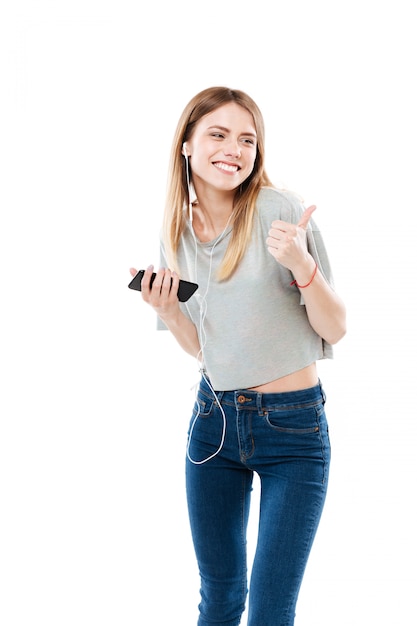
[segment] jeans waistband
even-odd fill
[[[227,391],[219,391],[212,388],[210,381],[204,373],[199,386],[200,392],[211,398],[215,398],[219,402],[236,406],[247,409],[252,408],[258,410],[265,408],[291,406],[312,406],[326,402],[326,397],[320,380],[314,387],[294,391],[275,393],[264,393],[244,388]]]

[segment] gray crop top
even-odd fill
[[[216,274],[229,242],[232,227],[227,228],[220,240],[203,243],[197,240],[189,224],[184,232],[178,254],[178,260],[181,278],[199,283],[199,288],[187,303],[180,304],[184,314],[192,320],[196,326],[202,348],[203,364],[215,391],[243,389],[260,385],[297,371],[320,359],[333,357],[332,347],[313,331],[308,320],[301,293],[297,287],[290,284],[293,279],[291,272],[279,264],[268,251],[265,243],[272,221],[278,219],[297,224],[305,208],[295,193],[264,187],[258,195],[252,238],[244,257],[234,275],[225,282],[217,281]],[[331,269],[323,241],[314,220],[310,219],[307,235],[308,248],[325,278],[332,285]],[[158,319],[158,329],[166,329],[165,325]]]

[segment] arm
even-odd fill
[[[142,299],[150,305],[174,336],[181,347],[191,356],[198,357],[200,350],[200,346],[196,328],[192,321],[187,318],[180,309],[179,303],[177,295],[179,283],[179,277],[176,273],[169,270],[160,269],[157,273],[151,289],[150,286],[150,279],[154,268],[150,265],[145,272],[141,284]],[[131,268],[130,272],[133,277],[137,273],[137,269]]]
[[[315,332],[330,344],[336,344],[346,333],[346,311],[343,303],[339,296],[335,293],[318,269],[315,273],[316,264],[313,258],[308,251],[306,240],[306,230],[311,216],[316,207],[312,206],[306,209],[297,225],[278,220],[273,222],[266,241],[268,250],[277,261],[289,269],[292,273],[296,282],[303,294],[307,314],[311,325]]]
[[[315,332],[330,344],[335,344],[346,334],[346,314],[345,307],[341,299],[333,290],[327,282],[319,270],[317,270],[312,281],[307,287],[301,287],[307,314],[310,323]],[[307,285],[311,279],[315,270],[315,260],[308,254],[305,262],[296,269],[293,270],[293,274],[296,281],[297,285]]]

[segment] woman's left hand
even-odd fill
[[[316,210],[316,206],[312,205],[306,209],[297,225],[280,220],[275,220],[271,225],[266,242],[269,252],[278,262],[294,273],[301,265],[305,264],[309,256],[306,239],[306,232],[312,213]]]

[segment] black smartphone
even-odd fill
[[[184,302],[188,300],[195,292],[198,288],[198,285],[195,283],[183,280],[180,279],[178,291],[178,297],[179,301]],[[145,270],[140,270],[134,277],[130,283],[129,283],[128,287],[135,290],[141,291],[141,283]],[[156,273],[154,272],[151,277],[150,285],[152,286]]]

